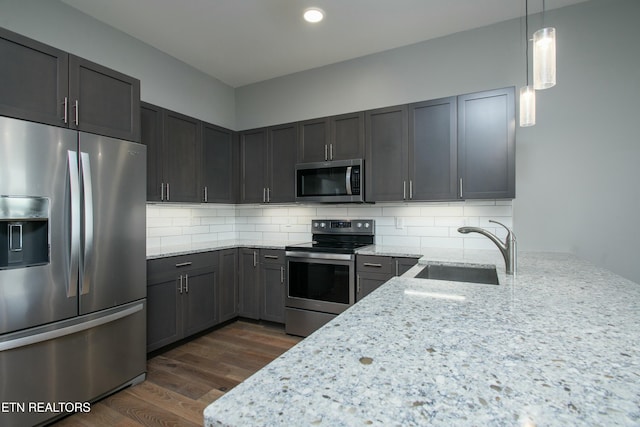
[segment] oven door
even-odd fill
[[[287,251],[287,290],[286,307],[336,314],[340,314],[355,302],[355,257],[351,254],[338,254],[297,252]]]

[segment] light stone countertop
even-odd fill
[[[206,408],[204,425],[253,426],[353,425],[510,426],[640,425],[640,286],[566,253],[520,253],[516,278],[504,276],[504,262],[497,251],[436,251],[425,253],[420,262],[435,261],[495,263],[499,269],[500,286],[408,278],[421,268],[414,267],[402,277],[395,277]],[[370,247],[368,254],[415,256],[411,250]]]
[[[165,257],[186,255],[210,251],[244,247],[249,248],[276,249],[284,249],[286,245],[300,242],[275,241],[265,240],[236,239],[238,240],[226,240],[211,242],[205,242],[171,246],[147,248],[147,260],[157,259]]]

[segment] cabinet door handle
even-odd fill
[[[329,153],[330,151],[329,159],[332,160],[333,160],[333,144],[330,144],[329,147]]]
[[[406,200],[406,181],[407,180],[403,181],[403,200]]]
[[[281,273],[281,283],[284,284],[284,267],[282,266],[280,267]]]
[[[412,200],[413,198],[413,189],[412,180],[409,180],[409,199]]]
[[[185,293],[188,293],[189,292],[188,283],[188,274],[185,274]]]
[[[165,186],[163,181],[161,184],[161,201],[164,201],[164,198]]]
[[[63,118],[63,122],[66,124],[68,124],[68,97],[64,97],[63,105],[64,113]]]
[[[253,267],[256,267],[257,265],[257,253],[255,250],[253,253]]]
[[[181,274],[179,277],[179,293],[182,294],[183,292],[183,277]]]
[[[324,149],[324,158],[326,162],[328,159],[328,146],[329,145],[325,144]]]
[[[270,189],[268,186],[266,189],[266,201],[267,203],[270,202]]]
[[[204,188],[204,202],[208,202],[208,188],[206,185]]]
[[[356,294],[360,296],[361,290],[360,275],[359,274],[357,275],[357,279]]]
[[[382,264],[376,263],[369,263],[365,262],[364,264],[363,262],[363,266],[368,267],[372,267],[381,268],[382,266]]]
[[[399,261],[397,260],[395,260],[395,276],[399,276]]]
[[[459,180],[459,186],[460,198],[464,197],[463,196],[463,179],[462,176]]]
[[[175,264],[175,267],[179,268],[188,266],[192,265],[192,262],[182,262],[184,263],[179,263]]]
[[[75,125],[78,126],[79,124],[79,104],[78,100],[75,100],[74,108],[75,110]]]
[[[166,183],[166,200],[169,201],[170,201],[170,187],[169,183]]]
[[[266,202],[266,188],[263,187],[263,203]]]

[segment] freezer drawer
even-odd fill
[[[64,414],[57,412],[30,410],[30,403],[88,402],[94,400],[125,386],[144,380],[146,369],[146,355],[144,345],[146,338],[146,300],[141,300],[130,304],[23,332],[6,335],[0,338],[0,402],[11,402],[13,411],[0,411],[0,426],[17,426],[36,425]]]

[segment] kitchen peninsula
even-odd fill
[[[529,426],[540,425],[640,425],[640,285],[567,254],[551,253],[520,253],[518,274],[515,278],[504,276],[504,265],[498,257],[492,261],[499,267],[500,286],[412,278],[421,266],[391,280],[205,409],[205,426],[278,425],[462,425]],[[471,253],[449,255],[428,254],[421,260],[487,262]],[[383,253],[382,249],[374,247],[362,253]]]

